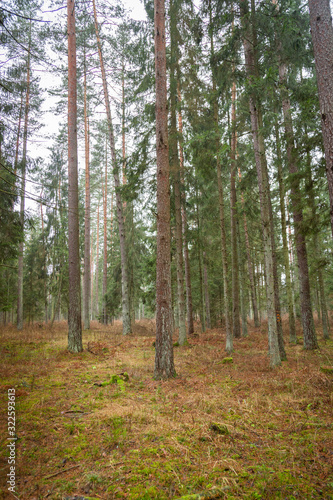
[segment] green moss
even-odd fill
[[[233,363],[233,358],[231,357],[225,357],[222,361],[223,364],[229,364]]]

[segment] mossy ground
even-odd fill
[[[10,499],[5,482],[8,471],[6,442],[7,436],[7,389],[16,388],[17,478],[17,496],[22,500],[83,498],[146,500],[164,500],[207,491],[215,487],[222,489],[221,499],[333,499],[333,378],[319,367],[333,365],[333,341],[324,342],[318,327],[320,349],[313,352],[304,351],[301,345],[286,347],[288,360],[275,370],[269,368],[265,325],[259,330],[250,327],[250,337],[234,341],[233,363],[224,363],[225,336],[222,329],[215,329],[189,339],[188,345],[174,349],[177,378],[167,381],[154,381],[153,376],[155,351],[153,345],[154,324],[141,321],[132,337],[123,337],[118,323],[111,327],[92,323],[92,332],[84,332],[84,353],[71,355],[66,349],[66,323],[56,325],[52,333],[43,324],[19,333],[10,327],[0,331],[1,418],[0,499]],[[226,432],[215,432],[215,426],[221,426]]]

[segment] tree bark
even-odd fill
[[[232,88],[232,100],[231,123],[231,150],[230,157],[231,161],[230,174],[230,197],[231,219],[231,243],[232,265],[232,292],[233,334],[234,338],[241,338],[239,298],[239,266],[238,259],[237,236],[237,214],[236,177],[237,173],[236,156],[237,139],[236,130],[236,85],[233,81]]]
[[[85,221],[84,252],[84,325],[84,329],[90,329],[90,311],[91,305],[90,300],[91,278],[90,246],[90,227],[91,223],[90,216],[91,218],[90,207],[90,174],[89,141],[89,125],[88,118],[87,95],[87,84],[85,58],[84,59],[84,121],[85,143]]]
[[[113,167],[114,181],[116,193],[116,202],[119,232],[121,261],[122,285],[122,308],[123,330],[123,335],[131,334],[130,308],[128,270],[126,242],[125,225],[122,200],[120,189],[120,185],[117,158],[116,157],[115,142],[113,130],[111,111],[105,69],[103,60],[102,49],[98,26],[96,6],[95,0],[93,0],[94,19],[96,36],[102,77],[105,103],[107,117],[110,147]]]
[[[168,125],[167,100],[166,52],[165,39],[165,9],[164,0],[154,0],[154,9],[155,61],[156,107],[156,149],[157,171],[157,249],[156,272],[156,339],[155,368],[154,375],[156,379],[167,379],[176,376],[174,364],[172,337],[171,261],[170,222],[170,199],[169,166]]]
[[[180,170],[178,152],[177,123],[176,109],[177,89],[176,66],[177,68],[177,12],[174,0],[170,0],[170,26],[171,48],[170,75],[170,129],[169,140],[170,162],[170,169],[172,177],[174,191],[175,205],[175,215],[176,263],[177,289],[179,332],[178,342],[182,346],[186,341],[185,302],[184,286],[183,251],[182,226],[181,205],[180,174]]]
[[[315,61],[320,107],[321,121],[326,162],[326,169],[328,184],[330,203],[330,211],[332,235],[333,235],[333,34],[332,19],[330,5],[330,0],[308,0],[310,15],[310,22]]]
[[[260,116],[259,102],[254,91],[250,92],[250,109],[252,133],[260,196],[261,220],[263,235],[264,261],[265,265],[266,285],[266,294],[268,325],[268,332],[270,363],[272,367],[276,366],[281,364],[281,360],[278,339],[275,307],[274,286],[273,254],[271,234],[271,226],[269,208],[269,183],[266,169],[264,163],[265,151],[264,140],[259,125],[261,121]],[[243,39],[246,69],[249,82],[252,83],[256,76],[257,67],[254,50],[253,36],[249,16],[249,12],[247,0],[240,0],[241,20],[244,32]]]
[[[100,204],[99,206],[99,201],[98,199],[97,212],[96,234],[96,253],[95,258],[96,256],[95,269],[95,305],[94,309],[95,315],[98,319],[99,313],[99,235],[100,223],[99,210]]]
[[[222,261],[223,283],[224,303],[226,335],[226,351],[229,355],[233,350],[233,337],[230,313],[230,290],[228,278],[228,266],[227,249],[225,229],[225,221],[224,198],[221,170],[220,155],[220,135],[219,128],[218,105],[216,93],[216,83],[213,66],[211,67],[212,75],[213,99],[213,113],[215,132],[215,147],[218,191],[219,195],[219,210],[221,239],[221,253]],[[210,10],[210,20],[211,32],[210,36],[211,52],[212,59],[215,53],[212,28],[212,23],[211,8]]]
[[[260,324],[258,312],[254,277],[252,260],[251,256],[249,239],[247,221],[245,210],[245,206],[244,197],[243,193],[241,193],[241,201],[243,212],[243,223],[244,229],[246,250],[248,271],[250,284],[250,294],[253,311],[254,326],[259,329]],[[241,175],[240,168],[238,168],[239,179],[241,182]]]
[[[23,237],[22,235],[22,240],[19,244],[18,261],[18,288],[17,311],[17,330],[23,330],[23,269],[24,247],[24,223],[25,201],[26,168],[27,152],[28,117],[29,117],[30,87],[30,57],[31,35],[31,24],[30,22],[29,35],[29,49],[27,59],[27,72],[25,110],[25,115],[23,135],[22,171],[21,193],[20,210],[20,222],[22,229]]]
[[[194,333],[193,315],[192,294],[191,277],[189,254],[187,239],[187,224],[186,199],[184,173],[185,169],[184,166],[183,143],[183,127],[181,110],[180,106],[181,102],[181,95],[179,82],[178,78],[178,88],[177,86],[179,108],[178,113],[178,119],[179,139],[178,143],[179,149],[179,164],[180,172],[181,194],[181,209],[182,225],[183,247],[185,272],[186,294],[187,318],[187,324],[188,334],[190,335]]]
[[[106,306],[107,298],[107,252],[108,248],[107,241],[107,196],[108,192],[107,185],[108,180],[107,171],[107,148],[106,153],[105,170],[104,179],[103,202],[103,216],[104,220],[103,231],[103,286],[102,290],[103,296],[103,323],[106,324],[108,323],[107,312],[107,304]]]
[[[69,282],[68,337],[68,350],[72,352],[79,352],[83,350],[82,343],[80,271],[79,248],[79,215],[78,192],[78,170],[77,147],[77,87],[76,62],[75,10],[74,0],[67,0],[68,28],[68,236]]]
[[[296,344],[297,342],[294,309],[292,288],[290,272],[290,267],[288,246],[287,237],[286,221],[285,198],[285,189],[282,171],[282,162],[279,131],[277,123],[275,123],[276,150],[277,152],[277,173],[279,188],[280,209],[281,215],[282,240],[283,242],[283,252],[286,280],[287,299],[288,303],[289,329],[289,342]]]
[[[279,67],[279,77],[286,138],[287,146],[287,155],[289,170],[291,177],[291,201],[293,214],[295,233],[295,241],[299,273],[301,308],[301,318],[303,330],[304,346],[305,349],[316,349],[318,346],[314,325],[312,307],[308,266],[306,244],[303,229],[303,214],[301,206],[301,198],[298,171],[298,153],[295,146],[291,112],[288,92],[286,88],[286,65],[280,62]]]

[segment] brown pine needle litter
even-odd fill
[[[233,362],[225,362],[225,332],[221,329],[212,329],[203,334],[197,325],[196,335],[188,339],[188,345],[174,348],[177,377],[167,381],[153,380],[155,350],[153,345],[155,326],[153,320],[142,320],[136,324],[133,336],[123,337],[121,323],[116,321],[111,327],[93,322],[91,331],[83,333],[84,353],[71,355],[67,350],[67,323],[54,324],[52,331],[42,323],[18,332],[11,326],[0,330],[1,428],[0,499],[14,498],[7,491],[6,476],[9,472],[7,440],[7,396],[9,388],[16,388],[16,495],[20,500],[97,498],[108,500],[120,498],[133,500],[202,499],[333,499],[333,375],[333,341],[323,342],[320,328],[317,324],[320,349],[312,352],[304,351],[301,344],[294,346],[286,344],[288,360],[275,370],[269,368],[266,325],[262,325],[260,330],[249,327],[249,337],[234,341],[235,352],[230,357]]]

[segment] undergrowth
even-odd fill
[[[154,323],[141,321],[137,326],[133,336],[123,338],[119,322],[112,326],[93,324],[92,332],[84,332],[84,353],[71,355],[66,349],[66,324],[55,325],[51,332],[42,324],[19,333],[9,327],[0,331],[1,379],[1,470],[0,499],[14,498],[7,493],[6,478],[8,466],[6,406],[8,388],[16,388],[16,405],[17,495],[20,500],[89,498],[110,499],[164,500],[219,489],[221,499],[333,499],[333,374],[320,368],[333,366],[332,341],[320,341],[320,349],[313,352],[304,351],[301,345],[286,345],[288,360],[272,371],[269,366],[265,325],[259,330],[250,327],[250,337],[234,341],[235,350],[229,363],[225,361],[225,334],[220,328],[189,338],[188,344],[174,350],[177,377],[169,381],[153,381],[154,359]]]

